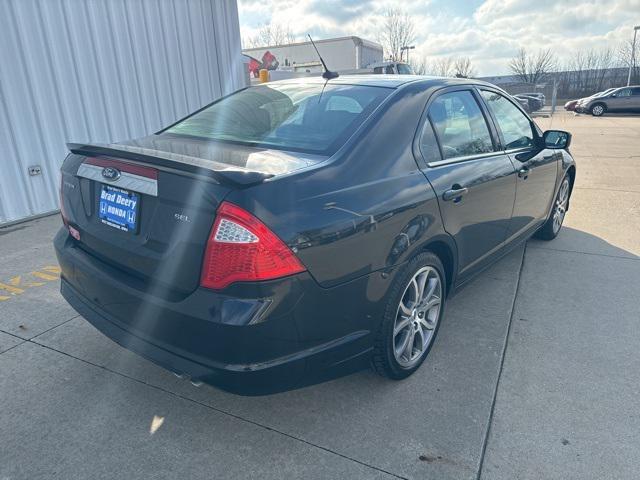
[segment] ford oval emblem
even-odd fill
[[[111,167],[104,167],[102,171],[102,176],[107,179],[113,181],[117,180],[121,176],[121,172],[117,168]]]

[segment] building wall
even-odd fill
[[[365,67],[371,63],[381,61],[383,57],[383,50],[381,45],[355,37],[343,37],[341,38],[319,40],[315,42],[318,50],[324,59],[329,69],[336,71],[357,69]],[[287,62],[291,68],[295,64],[310,64],[314,65],[319,63],[318,55],[310,42],[304,42],[292,44],[245,49],[244,53],[261,61],[263,54],[268,51],[276,57],[279,63],[279,68],[285,67]],[[365,54],[357,54],[356,50],[361,47]],[[322,67],[312,68],[311,71],[322,71]]]
[[[59,168],[67,153],[65,142],[115,142],[152,133],[219,97],[246,85],[246,75],[243,70],[236,0],[1,0],[0,5],[0,166],[0,224],[58,209]],[[27,168],[32,165],[41,165],[41,175],[29,176]]]

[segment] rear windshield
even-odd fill
[[[369,114],[388,96],[392,89],[368,86],[317,84],[266,84],[244,89],[218,101],[167,129],[164,133],[178,134],[224,142],[237,143],[310,153],[332,154],[342,146]]]

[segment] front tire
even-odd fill
[[[373,359],[373,367],[379,375],[398,380],[408,377],[418,369],[427,356],[435,340],[444,311],[446,287],[443,265],[438,257],[429,251],[415,256],[399,274],[391,287],[384,315],[375,339]]]
[[[565,175],[558,190],[550,216],[536,234],[537,238],[548,241],[556,238],[561,229],[568,205],[570,194],[570,183],[568,175]]]
[[[590,113],[594,116],[598,117],[603,115],[605,113],[606,109],[605,105],[601,103],[597,103],[590,108]]]

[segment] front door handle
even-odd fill
[[[444,192],[443,196],[443,200],[446,201],[454,200],[455,201],[459,201],[461,197],[467,193],[468,192],[468,188],[458,187],[460,188],[453,188]]]
[[[530,175],[531,171],[528,167],[522,167],[518,172],[518,177],[525,179]]]

